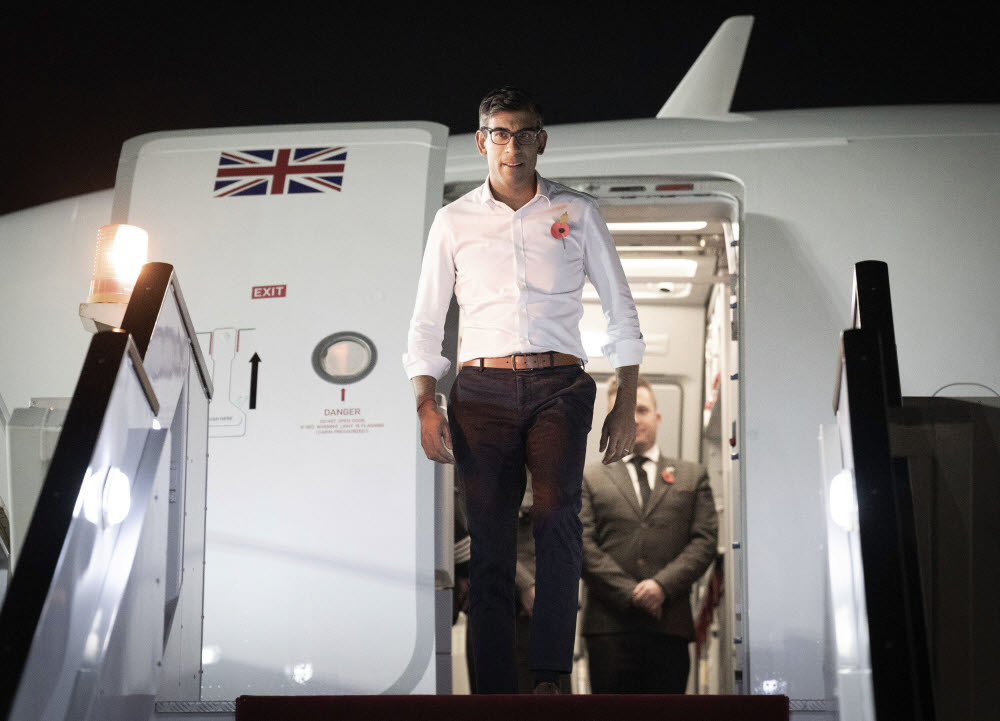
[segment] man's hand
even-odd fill
[[[417,403],[417,412],[421,426],[421,445],[427,457],[431,460],[441,463],[452,464],[455,460],[451,452],[452,444],[448,422],[438,406],[436,400],[436,379],[428,375],[418,375],[411,379]]]
[[[631,452],[636,436],[636,423],[635,419],[638,365],[619,367],[615,369],[618,386],[611,409],[603,425],[599,450],[606,453],[601,462],[606,465],[619,461]]]
[[[661,586],[654,579],[646,579],[637,584],[632,595],[632,603],[645,611],[658,620],[662,617],[662,606],[665,600],[665,594]]]
[[[424,402],[417,408],[421,426],[421,445],[426,455],[430,460],[446,464],[453,464],[455,460],[451,452],[452,444],[448,422],[436,403],[431,398],[430,402]]]
[[[625,404],[616,402],[614,407],[608,414],[603,425],[599,451],[606,451],[602,460],[603,464],[608,465],[618,461],[630,453],[636,436],[636,427],[634,406],[631,410],[625,409]]]

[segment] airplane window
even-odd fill
[[[323,379],[331,383],[340,384],[357,382],[369,374],[374,367],[377,357],[375,346],[369,338],[357,332],[347,331],[333,334],[323,339],[315,348],[312,355],[312,363],[315,371]]]

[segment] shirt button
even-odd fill
[[[641,568],[645,566],[645,561],[642,557],[637,560],[637,565]]]
[[[644,529],[648,529],[648,525],[646,522],[642,522],[641,524],[641,528]]]

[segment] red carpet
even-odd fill
[[[558,696],[508,695],[488,696],[453,696],[416,695],[410,696],[241,696],[236,701],[236,721],[377,721],[383,719],[395,721],[582,721],[750,721],[786,721],[789,717],[789,699],[785,696],[602,695]]]

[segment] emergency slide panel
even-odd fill
[[[99,333],[93,338],[2,609],[0,619],[0,715],[13,721],[45,719],[96,719],[149,718],[157,686],[164,631],[162,574],[163,558],[150,552],[149,543],[165,533],[168,471],[164,446],[166,434],[155,421],[159,406],[132,340],[124,331]]]
[[[417,453],[418,430],[410,386],[401,365],[426,231],[442,198],[447,128],[429,123],[381,123],[238,128],[152,134],[129,141],[122,150],[112,220],[141,226],[150,234],[149,258],[168,260],[186,280],[184,289],[215,389],[210,408],[202,701],[229,701],[243,694],[434,693],[434,468]]]

